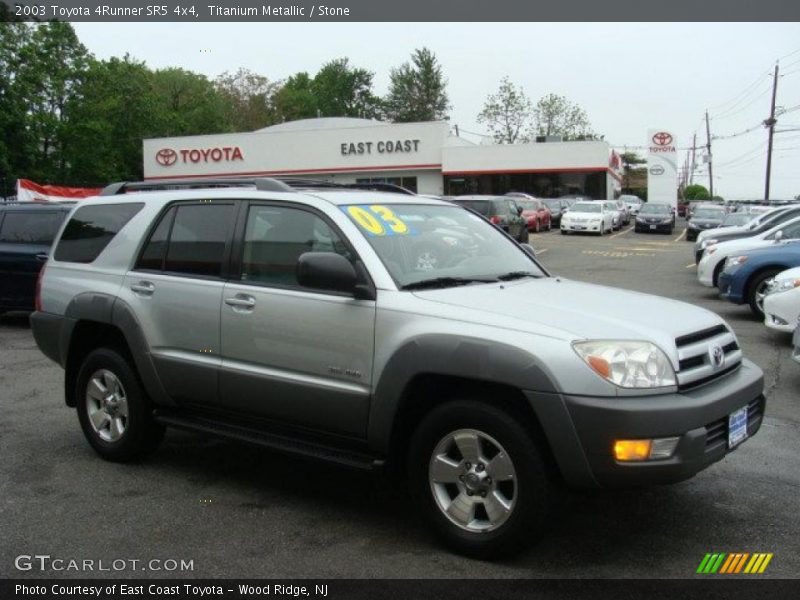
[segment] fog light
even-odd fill
[[[616,440],[613,449],[616,460],[623,462],[643,461],[665,459],[672,456],[676,448],[679,441],[679,437],[632,440]]]

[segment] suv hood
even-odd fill
[[[674,352],[674,341],[676,337],[724,323],[717,315],[707,310],[682,302],[652,295],[554,277],[534,280],[530,279],[500,284],[472,285],[446,289],[414,292],[418,298],[464,309],[455,315],[471,320],[497,326],[497,320],[488,317],[497,316],[507,319],[506,327],[571,339],[619,339],[646,340],[656,343],[668,353]]]

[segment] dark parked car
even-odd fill
[[[52,241],[71,207],[55,204],[19,203],[21,204],[0,205],[0,313],[10,311],[33,311],[37,277],[42,266],[47,259]]]
[[[551,226],[556,228],[560,227],[561,218],[570,205],[563,200],[558,198],[549,198],[547,199],[543,199],[542,201],[551,213]]]
[[[551,214],[549,208],[545,205],[543,201],[527,194],[519,193],[510,193],[506,195],[512,197],[515,201],[522,209],[522,216],[526,219],[529,232],[549,231],[551,228]]]
[[[777,242],[774,246],[750,251],[743,251],[738,255],[728,257],[718,279],[718,287],[720,296],[736,304],[749,304],[752,312],[761,319],[764,319],[763,302],[769,281],[782,271],[800,266],[800,241]]]
[[[675,224],[675,214],[669,204],[648,202],[644,204],[635,219],[635,232],[665,232],[669,234],[673,232]]]
[[[726,211],[724,207],[720,206],[699,206],[694,211],[692,215],[688,220],[687,225],[686,237],[687,241],[695,241],[700,231],[720,227],[726,215]]]
[[[500,196],[461,196],[454,198],[453,202],[466,207],[486,217],[489,221],[503,230],[520,243],[527,243],[529,239],[527,221],[522,215],[522,208],[518,206],[513,198]]]
[[[689,205],[689,202],[685,201],[679,201],[677,205],[677,212],[678,216],[683,217],[687,217]]]

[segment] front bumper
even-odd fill
[[[800,324],[799,322],[793,336],[793,348],[792,357],[796,362],[800,363]]]
[[[718,277],[718,283],[717,285],[720,297],[736,304],[742,304],[746,301],[743,296],[742,291],[733,286],[734,279],[732,274],[723,270]]]
[[[765,326],[772,329],[789,333],[793,332],[797,326],[800,309],[800,288],[791,290],[767,295],[764,299]]]
[[[717,262],[712,260],[712,255],[706,255],[697,265],[697,276],[699,283],[707,287],[714,287],[713,277]]]
[[[602,228],[602,223],[592,223],[586,222],[587,223],[561,222],[560,229],[573,232],[594,233],[599,233]]]
[[[635,232],[668,232],[672,230],[673,226],[672,222],[662,223],[644,223],[636,222],[634,228],[635,226]]]
[[[533,393],[528,397],[541,422],[560,469],[567,483],[577,487],[625,487],[671,483],[687,479],[721,459],[738,447],[728,448],[728,415],[739,409],[748,406],[747,439],[758,431],[763,419],[765,404],[762,369],[744,359],[741,367],[709,384],[684,392],[652,396],[605,398],[557,395],[564,410],[560,414],[569,420],[567,425],[550,423],[560,411],[550,403],[540,409],[542,397]],[[644,439],[679,437],[678,444],[671,458],[638,462],[618,462],[613,455],[614,441],[618,439]]]

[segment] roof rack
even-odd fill
[[[163,179],[138,182],[118,182],[110,184],[101,191],[100,196],[108,196],[122,194],[129,192],[158,190],[227,187],[254,186],[258,191],[294,192],[290,186],[283,182],[273,178],[222,178],[216,179],[198,178],[196,179]]]
[[[108,185],[101,191],[100,196],[108,196],[122,194],[129,192],[178,189],[193,189],[225,187],[255,186],[256,190],[262,191],[293,192],[296,188],[307,189],[352,189],[381,191],[411,195],[416,195],[407,189],[397,185],[377,182],[371,183],[336,183],[328,181],[313,179],[279,177],[275,178],[226,178],[210,179],[206,178],[184,179],[162,179],[139,182],[116,182]]]

